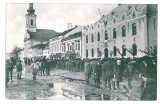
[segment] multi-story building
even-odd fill
[[[82,26],[78,26],[78,28],[76,25],[76,27],[69,29],[60,34],[60,35],[50,39],[49,42],[49,46],[50,54],[53,55],[60,54],[63,56],[61,57],[65,56],[65,53],[69,52],[73,52],[75,53],[77,58],[80,58],[81,56],[81,36]]]
[[[102,18],[95,23],[87,26],[84,26],[82,30],[82,58],[88,58],[109,57],[122,57],[120,56],[129,57],[133,57],[131,56],[140,57],[146,55],[140,51],[138,50],[145,50],[145,48],[149,48],[151,46],[157,45],[157,5],[151,4],[120,4],[108,14],[107,15],[103,15]],[[121,55],[117,52],[120,51]]]
[[[81,58],[81,42],[82,30],[82,26],[76,26],[76,27],[66,34],[64,36],[62,40],[62,52],[64,53],[68,52],[67,53],[69,52],[70,53],[75,53],[75,57],[77,58]]]
[[[50,54],[49,47],[49,42],[48,42],[43,49],[43,56],[46,56],[46,58],[49,58]]]
[[[60,34],[54,31],[55,30],[41,29],[37,29],[36,20],[37,15],[34,14],[35,10],[33,8],[33,3],[30,3],[29,5],[29,9],[27,10],[28,14],[25,15],[26,19],[26,32],[24,36],[24,57],[31,57],[42,56],[43,54],[43,49],[45,45],[49,40],[49,39],[59,35]]]

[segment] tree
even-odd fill
[[[119,56],[123,57],[122,52],[120,52],[120,51],[117,47],[116,51],[121,55]]]
[[[110,51],[110,55],[112,59],[113,53],[113,51]]]
[[[14,58],[18,59],[19,56],[21,51],[24,49],[17,46],[15,46],[12,51],[11,54],[12,54]]]
[[[135,55],[132,48],[128,49],[126,47],[127,52],[129,52],[133,57],[133,59]]]
[[[153,46],[152,48],[152,46],[148,47],[149,48],[145,47],[145,50],[141,50],[141,49],[138,51],[142,51],[140,52],[147,54],[149,56],[155,57],[156,59],[157,55],[157,45]]]

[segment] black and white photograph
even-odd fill
[[[5,100],[59,100],[63,101],[67,100],[90,101],[157,101],[157,56],[158,52],[157,48],[158,44],[158,4],[135,4],[119,3],[115,4],[99,3],[96,4],[92,3],[34,3],[6,3],[5,8],[6,27],[5,28],[6,35],[5,36],[5,85]]]

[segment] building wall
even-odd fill
[[[154,47],[156,44],[157,46],[157,28],[158,30],[157,23],[158,23],[157,16],[155,15],[150,17],[149,18],[149,28],[148,26],[149,32],[149,46]]]
[[[50,54],[49,51],[49,49],[44,49],[43,52],[43,56],[47,56],[45,57],[48,58]]]
[[[65,51],[61,51],[64,53],[68,51],[74,51],[77,55],[77,59],[78,58],[80,57],[81,59],[81,37],[77,38],[76,38],[64,41],[62,47],[62,48],[66,48],[62,50],[66,50]],[[70,50],[68,50],[68,49],[69,49]]]
[[[43,55],[42,49],[38,50],[39,49],[33,49],[29,47],[34,46],[40,44],[45,44],[49,41],[43,41],[31,40],[27,40],[24,45],[24,57],[29,57],[29,58],[38,56]]]
[[[62,43],[61,41],[63,38],[63,36],[60,36],[53,38],[49,40],[49,50],[50,54],[56,55],[54,54],[58,53],[62,53],[61,47]]]
[[[103,19],[107,18],[105,17],[94,24],[92,24],[89,26],[84,26],[82,30],[82,58],[86,58],[86,49],[88,49],[88,58],[98,58],[98,55],[97,49],[98,47],[101,52],[101,58],[105,57],[104,56],[104,50],[106,47],[109,51],[108,56],[111,57],[110,52],[112,51],[113,53],[113,47],[116,46],[122,53],[122,46],[125,45],[127,49],[131,49],[133,44],[135,43],[137,46],[137,53],[136,57],[140,57],[146,55],[138,50],[140,50],[140,49],[144,50],[147,45],[148,40],[147,39],[147,19],[146,15],[147,11],[146,6],[145,4],[143,8],[141,11],[142,12],[137,12],[134,8],[131,13],[128,17],[126,13],[122,13],[122,15],[118,19],[115,15],[112,20],[108,22],[106,26],[103,23]],[[156,40],[156,36],[157,32],[154,30],[153,29],[153,23],[149,23],[151,24],[148,26],[150,30],[150,33],[154,34],[154,38],[152,35],[150,38],[149,42],[153,43],[151,44],[156,44],[156,42],[153,42]],[[133,23],[135,23],[137,28],[137,33],[136,35],[132,35],[132,27]],[[125,26],[126,30],[126,37],[122,37],[122,26]],[[113,39],[113,29],[116,28],[117,35],[117,39]],[[105,40],[105,33],[106,29],[108,33],[108,40]],[[132,55],[128,52],[126,52],[126,56],[124,57],[132,57]],[[98,31],[100,34],[100,41],[97,40],[97,35]],[[94,42],[92,43],[91,41],[91,37],[92,33],[94,36]],[[91,49],[95,50],[94,51],[94,57],[91,56]],[[86,35],[88,35],[88,43],[86,43]],[[116,53],[118,54],[114,57],[121,57],[120,54]],[[154,19],[150,18],[149,22],[153,22],[153,20]],[[124,19],[120,18],[124,15]],[[135,14],[135,16],[132,15]]]

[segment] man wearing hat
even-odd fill
[[[115,82],[117,85],[117,89],[120,90],[119,84],[122,80],[122,71],[121,60],[117,60],[117,64],[115,66],[113,71],[114,75],[114,79],[115,79],[113,82],[113,90],[115,90]]]
[[[18,71],[17,75],[17,79],[21,79],[22,71],[22,66],[20,58],[19,58],[16,63],[17,73]]]

